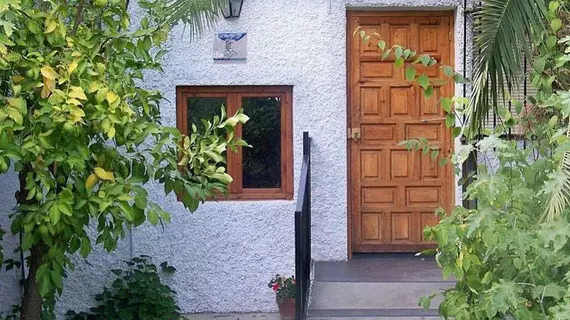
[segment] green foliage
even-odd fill
[[[525,134],[526,144],[502,139],[501,134],[520,123],[506,110],[498,108],[497,114],[502,124],[487,132],[488,136],[479,141],[459,147],[452,158],[454,165],[459,169],[471,151],[481,154],[494,153],[499,167],[489,172],[485,165],[480,165],[476,173],[471,173],[473,180],[464,193],[465,198],[477,201],[477,209],[454,208],[450,213],[439,210],[440,224],[424,230],[425,237],[438,243],[436,259],[445,277],[453,276],[457,281],[456,286],[443,292],[444,299],[438,310],[445,318],[464,319],[569,319],[570,309],[570,225],[569,196],[570,184],[569,125],[568,92],[566,75],[570,59],[568,46],[570,38],[554,39],[555,45],[545,45],[534,63],[534,84],[538,90],[536,96],[527,98],[534,108],[552,115],[542,121],[534,122]],[[558,1],[552,1],[549,10],[549,21],[557,20]],[[426,308],[433,297],[424,297],[420,302]],[[558,28],[558,22],[553,22],[552,29]]]
[[[497,112],[497,106],[507,104],[502,92],[509,92],[520,84],[523,73],[523,57],[532,60],[533,49],[530,45],[529,37],[536,38],[541,37],[550,38],[555,32],[546,27],[547,5],[550,1],[538,0],[484,0],[476,7],[475,19],[476,37],[475,41],[476,49],[479,53],[474,64],[473,77],[473,88],[471,94],[471,103],[467,113],[469,118],[472,131],[475,135],[482,128],[482,124],[490,110]]]
[[[128,268],[124,270],[120,269],[111,270],[117,277],[109,288],[105,287],[103,293],[97,295],[96,300],[100,305],[91,309],[89,313],[83,312],[77,313],[73,311],[67,311],[68,319],[77,320],[104,320],[108,319],[123,320],[172,320],[179,319],[179,309],[175,300],[176,292],[166,285],[162,283],[158,268],[148,256],[139,256],[127,262]],[[175,272],[175,268],[164,262],[160,266],[162,272],[170,274]]]
[[[29,266],[37,269],[37,284],[42,297],[47,301],[54,301],[56,294],[62,292],[64,271],[73,267],[69,255],[78,253],[83,257],[89,256],[93,243],[87,232],[88,224],[96,225],[96,242],[109,251],[114,250],[127,229],[141,225],[146,220],[154,224],[170,220],[170,215],[150,200],[144,186],[150,180],[163,184],[166,194],[176,193],[183,205],[191,211],[195,211],[202,200],[225,193],[232,178],[225,172],[225,152],[246,143],[234,136],[234,127],[249,120],[241,111],[230,117],[223,114],[209,122],[209,126],[200,131],[194,128],[189,136],[183,136],[175,129],[160,125],[159,104],[162,100],[161,93],[143,88],[145,72],[161,72],[160,61],[166,52],[163,47],[173,18],[163,1],[140,0],[138,4],[144,14],[139,24],[131,25],[126,0],[86,2],[82,0],[44,2],[40,5],[30,0],[9,0],[0,5],[0,88],[0,172],[5,172],[11,162],[26,186],[19,192],[27,198],[19,202],[11,227],[12,234],[24,233],[21,250],[40,255],[41,266]]]
[[[294,277],[287,277],[281,276],[278,274],[268,283],[268,287],[272,289],[275,292],[278,299],[291,298],[296,298],[296,281]]]

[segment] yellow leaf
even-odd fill
[[[111,127],[107,132],[108,138],[111,139],[115,136],[116,132],[115,128],[113,127]]]
[[[68,73],[70,74],[77,68],[78,64],[78,60],[77,59],[73,61],[68,67]]]
[[[45,66],[41,68],[41,74],[46,78],[52,80],[53,80],[60,76],[59,75],[54,69],[49,66]]]
[[[51,92],[47,85],[44,85],[41,91],[41,98],[45,99],[49,97]]]
[[[54,92],[55,88],[55,80],[51,80],[51,79],[44,78],[44,85],[46,85],[51,92]]]
[[[80,108],[76,106],[71,106],[70,111],[73,121],[76,122],[81,121],[84,116],[85,118],[85,114],[84,111]]]
[[[107,102],[108,100],[109,104],[111,104],[117,100],[118,98],[118,97],[113,91],[109,91],[106,96]]]
[[[99,90],[99,89],[103,87],[102,83],[99,81],[93,81],[95,82],[91,82],[88,89],[88,93],[92,93]]]
[[[98,176],[95,174],[91,174],[87,179],[85,183],[85,185],[87,189],[92,189],[93,187],[99,180]]]
[[[12,82],[17,83],[18,83],[25,79],[26,78],[20,75],[16,75],[12,77]]]
[[[75,99],[71,98],[73,99],[69,99],[68,98],[67,103],[70,104],[77,106],[81,105],[81,102],[76,99]]]
[[[103,168],[97,167],[94,170],[94,171],[97,176],[98,177],[103,180],[108,180],[113,181],[114,179],[113,173],[105,171]]]
[[[48,34],[52,32],[56,29],[57,25],[57,23],[55,21],[51,20],[48,22],[47,22],[45,31],[43,32],[46,34]]]
[[[23,123],[23,118],[21,114],[17,109],[11,107],[7,109],[7,111],[9,115],[14,121],[16,123],[20,125]]]
[[[69,93],[69,97],[72,98],[76,98],[82,100],[87,100],[87,98],[82,88],[80,87],[73,86],[72,88],[71,86],[71,92]]]

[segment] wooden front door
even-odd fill
[[[439,167],[438,160],[420,152],[409,151],[398,143],[403,140],[422,137],[427,138],[430,144],[438,146],[443,154],[448,155],[451,150],[452,139],[444,123],[444,114],[438,103],[441,96],[451,97],[453,93],[453,83],[436,86],[433,95],[426,100],[417,82],[405,81],[405,68],[394,66],[394,55],[382,60],[382,52],[377,45],[377,39],[366,43],[358,36],[353,36],[353,31],[359,26],[369,34],[375,32],[387,43],[387,48],[397,44],[431,56],[444,65],[451,65],[453,53],[452,12],[406,12],[349,12],[349,55],[349,129],[360,131],[359,140],[351,139],[349,143],[350,186],[349,191],[350,202],[351,252],[413,252],[432,246],[423,239],[423,227],[438,223],[434,212],[438,207],[450,208],[453,200],[453,172],[451,166]],[[445,79],[443,72],[437,65],[427,68],[418,67],[417,75],[424,73],[432,79]]]

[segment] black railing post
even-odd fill
[[[303,132],[303,162],[301,172],[301,177],[299,182],[298,197],[295,215],[295,266],[296,288],[296,320],[305,320],[307,313],[307,307],[309,295],[311,264],[311,186],[310,163],[310,138],[308,132]]]

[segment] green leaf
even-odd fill
[[[40,285],[40,294],[42,297],[46,297],[51,291],[52,287],[50,279],[47,275],[42,277],[38,277],[39,279],[38,278]]]
[[[420,298],[419,305],[420,306],[425,310],[428,310],[431,304],[432,296],[424,296]]]
[[[432,86],[429,86],[428,88],[424,90],[424,98],[427,99],[431,98],[434,92],[434,90]]]
[[[58,207],[59,211],[60,211],[66,215],[68,216],[72,216],[73,213],[72,210],[71,206],[67,203],[61,202],[59,202]]]
[[[149,210],[147,214],[147,218],[149,222],[153,225],[157,225],[159,220],[159,217],[156,211],[154,210]]]
[[[441,99],[441,104],[442,108],[446,113],[450,113],[452,109],[452,99],[447,97],[445,97]]]
[[[58,210],[58,205],[55,203],[51,206],[49,214],[50,220],[53,225],[55,225],[59,222],[61,215],[61,213],[59,209]]]
[[[453,79],[454,77],[454,82],[456,82],[458,84],[465,84],[470,82],[469,80],[459,73],[455,73]]]
[[[160,216],[166,223],[170,223],[171,222],[171,218],[169,213],[165,211],[161,210],[160,212]]]
[[[558,40],[556,36],[549,36],[546,41],[547,48],[549,49],[553,49],[556,45]]]
[[[56,288],[61,289],[63,289],[63,280],[62,275],[52,270],[50,272],[50,277],[52,281]]]
[[[402,57],[403,51],[402,47],[398,46],[399,47],[396,47],[394,52],[395,54],[396,59],[398,59]]]
[[[390,55],[392,50],[390,49],[389,49],[385,51],[382,56],[381,60],[383,61]]]
[[[377,45],[381,50],[385,50],[386,44],[386,42],[382,40],[380,40],[377,44]]]
[[[421,87],[425,90],[429,87],[430,83],[428,76],[424,74],[421,74],[417,79],[417,80]]]
[[[32,233],[27,232],[27,233],[24,234],[21,246],[23,251],[27,251],[31,248],[34,243],[34,237]]]
[[[445,124],[447,128],[450,128],[455,126],[456,119],[455,118],[455,114],[451,113],[450,113],[446,115],[445,120]]]
[[[550,23],[551,27],[553,31],[553,32],[557,32],[562,27],[562,23],[561,19],[557,18],[554,18]]]
[[[135,198],[134,200],[137,207],[141,209],[145,209],[147,206],[148,202],[147,197],[146,195],[138,194]]]
[[[452,136],[454,139],[459,137],[461,134],[461,129],[462,131],[461,127],[457,127],[453,128],[452,132]]]
[[[83,239],[82,237],[80,253],[81,257],[86,258],[90,254],[91,250],[91,244],[89,239],[85,237]]]
[[[454,71],[452,67],[450,66],[444,66],[443,68],[442,66],[444,74],[448,77],[450,78],[454,76]]]
[[[416,69],[412,66],[408,66],[406,69],[405,73],[405,77],[407,81],[413,81],[415,78],[416,73]]]
[[[120,208],[123,215],[126,219],[127,221],[132,222],[134,219],[134,214],[133,209],[127,202],[119,201],[118,204],[119,208]]]
[[[405,61],[403,57],[400,57],[396,59],[394,65],[398,68],[402,66],[405,62]]]

